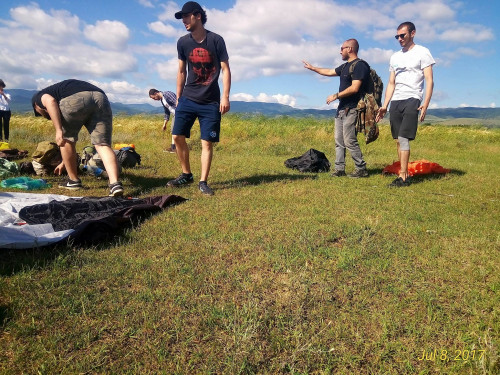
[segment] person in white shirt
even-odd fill
[[[389,186],[404,187],[410,184],[408,169],[410,150],[409,141],[415,139],[419,120],[424,121],[433,91],[433,66],[435,62],[429,50],[424,47],[413,43],[416,32],[415,25],[411,22],[405,22],[399,25],[395,38],[399,41],[402,49],[391,56],[390,61],[390,76],[386,91],[384,103],[378,112],[376,120],[377,122],[385,116],[389,102],[391,103],[390,112],[390,121],[392,137],[396,140],[399,161],[401,166],[399,175]],[[424,80],[425,82],[425,97],[424,94]]]
[[[3,80],[0,78],[0,141],[5,140],[7,143],[9,140],[9,128],[11,115],[10,104],[11,100],[11,96],[3,90],[6,86]]]

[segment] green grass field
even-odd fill
[[[116,117],[114,124],[114,142],[135,144],[143,165],[125,171],[122,177],[127,194],[139,196],[178,194],[190,200],[154,216],[109,242],[93,247],[60,246],[26,251],[0,250],[0,373],[7,374],[496,374],[500,373],[500,235],[499,220],[500,130],[480,127],[421,126],[412,147],[412,160],[427,159],[452,170],[448,175],[420,177],[409,188],[393,189],[386,187],[395,176],[382,176],[381,170],[397,158],[389,127],[382,124],[380,138],[370,146],[361,142],[370,175],[369,179],[331,178],[328,173],[305,174],[285,168],[284,161],[315,147],[334,161],[333,120],[253,117],[226,115],[223,119],[221,142],[216,146],[210,182],[216,193],[212,198],[201,195],[195,184],[175,191],[164,185],[181,172],[176,156],[161,151],[170,141],[161,131],[162,117]],[[11,125],[11,146],[32,152],[39,141],[54,139],[52,124],[40,118],[14,116]],[[83,176],[85,190],[77,192],[62,191],[55,187],[44,192],[72,195],[107,195],[107,182]],[[190,142],[194,178],[199,177],[199,130],[195,128]],[[89,144],[89,136],[83,133],[78,150]],[[349,155],[348,173],[354,168]]]

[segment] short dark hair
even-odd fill
[[[149,90],[149,96],[151,96],[156,94],[160,91],[158,90],[153,88]]]
[[[398,30],[406,26],[408,30],[409,33],[416,30],[416,28],[415,26],[412,22],[408,21],[407,21],[400,24],[397,29]]]
[[[193,11],[193,15],[201,14],[201,19],[203,26],[207,22],[207,18],[206,11],[202,9],[200,10],[198,10],[194,12]]]
[[[5,88],[6,86],[3,80],[1,78],[0,81],[0,86],[1,88]]]
[[[348,42],[352,48],[354,52],[355,53],[357,54],[359,50],[359,44],[357,40],[355,39],[349,39],[345,41]]]

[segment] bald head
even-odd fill
[[[353,52],[357,54],[359,50],[359,44],[357,40],[355,39],[349,39],[344,42],[345,47],[346,46],[347,46],[351,47]]]

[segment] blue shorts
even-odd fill
[[[211,142],[219,142],[221,115],[218,103],[200,104],[181,96],[179,99],[175,114],[174,127],[173,125],[172,135],[182,135],[189,139],[191,129],[197,117],[200,124],[200,139]]]

